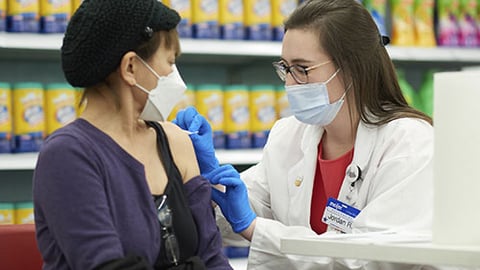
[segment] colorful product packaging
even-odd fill
[[[249,130],[250,126],[249,103],[249,93],[246,85],[229,85],[224,87],[224,110],[225,128],[224,126],[226,141],[226,149],[234,149],[251,148],[251,143],[250,134]]]
[[[276,102],[275,107],[276,115],[277,119],[287,117],[292,115],[289,104],[284,85],[280,85],[275,88],[275,96]]]
[[[363,4],[370,13],[376,24],[379,31],[381,35],[387,36],[389,35],[386,28],[386,12],[387,0],[363,0]]]
[[[225,148],[224,125],[224,114],[223,95],[222,86],[219,84],[201,84],[196,87],[195,96],[195,101],[198,112],[206,118],[211,126],[213,134],[214,146],[216,149]]]
[[[0,0],[0,32],[2,32],[6,31],[7,27],[6,26],[6,22],[7,4],[7,0]]]
[[[15,203],[15,224],[33,224],[34,222],[34,213],[33,202],[29,201],[27,202],[19,202]]]
[[[172,121],[176,116],[178,112],[179,111],[186,108],[190,106],[195,106],[195,93],[194,86],[191,84],[187,84],[187,89],[184,93],[181,100],[175,105],[167,119],[168,121]]]
[[[178,12],[181,18],[181,20],[177,26],[177,30],[181,38],[191,38],[193,34],[192,25],[192,6],[190,0],[170,0],[166,1],[164,0],[161,2],[170,7]]]
[[[7,31],[12,32],[33,32],[37,33],[40,29],[39,11],[39,4],[38,0],[8,0],[7,5]]]
[[[76,11],[83,1],[84,0],[71,0],[71,14],[73,15],[75,11]]]
[[[193,37],[203,39],[216,39],[220,37],[219,22],[219,17],[218,0],[191,0],[192,8],[192,17]]]
[[[75,108],[77,113],[77,117],[78,117],[82,114],[85,109],[87,102],[85,101],[84,100],[82,104],[82,97],[84,92],[84,88],[75,88]]]
[[[246,39],[251,40],[272,40],[271,13],[271,5],[270,0],[243,0],[244,10],[244,24],[246,31]]]
[[[15,223],[14,210],[14,203],[2,202],[0,202],[0,225],[8,225],[13,224]]]
[[[476,18],[476,22],[477,36],[477,46],[480,47],[480,0],[477,0]]]
[[[76,107],[75,108],[76,100],[76,90],[68,84],[64,83],[54,83],[46,85],[45,90],[45,108],[46,130],[46,134],[47,136],[51,134],[56,130],[75,120],[77,116]]]
[[[437,30],[437,42],[439,46],[459,46],[459,35],[458,20],[459,4],[459,0],[437,0],[438,23]]]
[[[283,24],[284,20],[293,12],[297,5],[297,0],[271,0],[271,11],[272,9],[271,18],[272,22],[271,23],[273,33],[273,40],[282,41],[284,33],[284,29]]]
[[[434,19],[434,0],[415,0],[414,5],[414,14],[415,40],[416,46],[423,47],[432,47],[436,46],[435,34]]]
[[[414,17],[414,4],[413,0],[391,0],[392,27],[392,45],[403,46],[415,46]]]
[[[273,85],[252,85],[250,89],[249,97],[250,101],[250,118],[252,138],[252,148],[263,148],[267,140],[270,130],[273,126],[276,120],[275,102],[275,89]]]
[[[240,40],[244,39],[243,13],[243,5],[242,0],[219,0],[219,15],[220,35],[222,39],[231,40]]]
[[[10,153],[12,150],[12,114],[11,95],[11,91],[9,83],[0,82],[0,153]]]
[[[477,9],[477,0],[460,0],[460,8],[458,25],[459,27],[459,45],[463,47],[475,47],[478,45],[477,40],[477,28],[476,21],[477,13],[476,15]]]
[[[70,18],[72,9],[70,0],[54,0],[56,1],[48,0],[40,0],[40,14],[41,32],[46,33],[64,33]]]
[[[14,152],[38,152],[44,139],[45,129],[44,98],[44,92],[42,84],[32,82],[14,83],[12,92],[13,102],[13,120]]]

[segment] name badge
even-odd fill
[[[351,233],[352,229],[353,220],[360,212],[360,210],[333,198],[329,198],[322,218],[322,222],[344,233]]]

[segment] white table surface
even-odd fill
[[[340,258],[360,259],[402,263],[454,266],[480,267],[480,245],[441,245],[434,243],[429,238],[404,238],[400,237],[392,238],[379,237],[361,238],[362,237],[348,239],[343,235],[339,235],[337,239],[334,237],[324,239],[314,238],[285,238],[281,239],[281,251],[287,254],[291,254],[311,256],[322,256]]]

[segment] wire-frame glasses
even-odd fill
[[[304,84],[308,83],[308,72],[319,67],[331,62],[330,60],[325,62],[324,62],[308,67],[303,66],[296,64],[290,66],[286,64],[283,60],[277,62],[273,62],[272,64],[277,74],[281,80],[285,82],[287,73],[290,73],[295,81],[299,84]]]

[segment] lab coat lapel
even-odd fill
[[[351,164],[347,167],[347,171],[339,193],[338,199],[352,206],[355,206],[358,199],[358,192],[364,181],[369,169],[369,162],[373,153],[377,136],[378,128],[370,127],[361,121],[358,126],[354,148],[354,155]],[[358,166],[361,180],[354,178],[348,173],[350,169]]]
[[[301,159],[289,169],[288,176],[289,204],[288,218],[290,225],[294,225],[309,226],[310,220],[310,208],[313,186],[318,150],[318,144],[323,133],[323,128],[317,126],[309,125],[306,129],[301,140],[301,145],[300,150],[303,154],[303,158]]]

